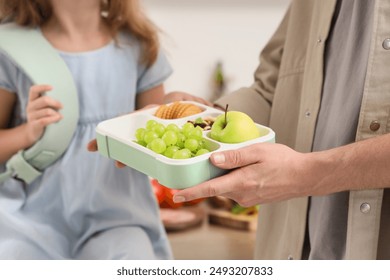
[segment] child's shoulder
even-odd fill
[[[134,35],[129,32],[125,31],[120,31],[117,35],[115,39],[116,43],[115,45],[120,49],[132,54],[132,56],[136,56],[137,57],[141,55],[142,44],[140,42]]]
[[[133,45],[131,46],[138,45],[136,46],[140,45],[140,43],[138,39],[131,33],[127,31],[119,31],[116,37],[117,42],[121,45],[126,46]]]
[[[5,52],[0,48],[0,76],[12,76],[16,75],[18,71],[18,67],[15,61]]]

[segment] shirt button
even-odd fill
[[[386,50],[390,50],[390,38],[388,38],[384,40],[382,44],[383,48]]]
[[[320,36],[317,40],[317,44],[321,44],[322,42],[322,40]]]
[[[377,121],[375,120],[371,122],[370,126],[370,130],[374,132],[378,130],[379,130],[380,126],[380,123]]]
[[[369,203],[362,203],[360,207],[360,211],[365,214],[369,213],[371,208]]]
[[[305,117],[308,118],[311,116],[311,112],[310,111],[306,111],[305,113]]]
[[[293,260],[293,256],[291,255],[289,255],[287,259],[289,260]]]

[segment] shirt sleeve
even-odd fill
[[[151,66],[147,67],[144,65],[140,65],[139,72],[138,70],[139,75],[137,81],[137,93],[140,93],[150,89],[161,84],[172,74],[173,70],[164,53],[160,51],[156,60]]]
[[[1,88],[13,93],[17,92],[17,88],[16,83],[18,74],[18,70],[16,66],[6,54],[0,50],[0,88]]]

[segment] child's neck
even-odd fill
[[[46,24],[41,27],[44,35],[55,48],[69,52],[80,52],[92,50],[100,48],[108,43],[111,39],[110,32],[102,19],[100,13],[100,1],[87,0],[79,1],[70,0],[65,1],[59,0],[52,0],[53,10],[53,15]]]

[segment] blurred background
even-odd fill
[[[238,88],[251,85],[253,81],[253,74],[257,66],[260,52],[276,29],[287,9],[289,0],[142,0],[146,12],[161,30],[162,45],[175,71],[165,84],[167,92],[176,90],[183,91],[211,100]],[[161,211],[161,216],[171,242],[175,259],[252,259],[255,245],[257,221],[257,214],[262,208],[243,209],[233,202],[220,198],[197,201],[192,204],[173,204],[172,199],[174,191],[158,184],[154,179],[152,182]]]
[[[216,96],[251,84],[253,80],[253,74],[258,64],[258,59],[260,51],[272,35],[280,22],[289,4],[289,0],[141,0],[147,13],[158,27],[162,30],[161,37],[163,46],[174,69],[174,73],[166,83],[166,91],[181,90],[212,100]],[[221,73],[223,80],[221,86]]]

